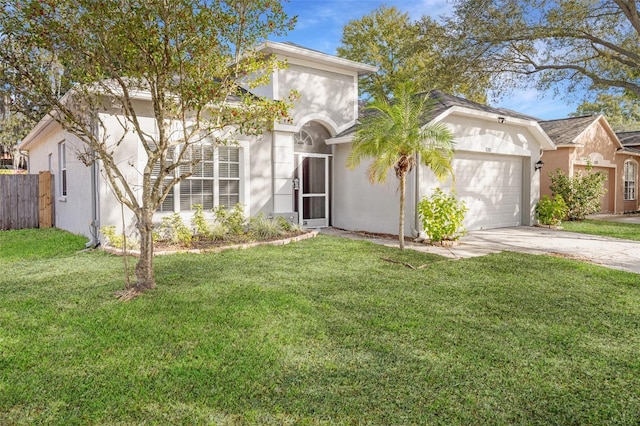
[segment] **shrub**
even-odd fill
[[[175,244],[181,244],[185,246],[190,246],[192,242],[193,236],[190,229],[185,225],[179,213],[175,213],[162,218],[160,233],[163,238]]]
[[[213,209],[214,214],[217,222],[223,226],[228,234],[238,236],[244,234],[245,222],[246,222],[242,204],[238,203],[234,207],[233,209],[228,209],[224,206],[220,206]]]
[[[570,177],[560,170],[556,170],[556,175],[549,174],[551,181],[550,189],[553,193],[561,196],[564,200],[568,209],[567,216],[569,220],[583,220],[588,214],[597,213],[600,209],[600,202],[601,198],[607,191],[603,184],[606,179],[606,175],[600,172],[592,173],[592,167],[588,163],[585,175],[578,171],[574,177]]]
[[[249,219],[248,230],[249,233],[256,238],[261,239],[270,239],[282,236],[285,232],[282,228],[280,222],[277,220],[273,220],[265,217],[263,213],[259,213],[259,214]]]
[[[205,218],[202,205],[196,204],[191,207],[196,210],[193,215],[191,220],[191,224],[193,229],[193,233],[196,238],[204,237],[205,238],[210,238],[211,234],[210,227]]]
[[[123,234],[117,234],[114,226],[106,226],[100,228],[100,232],[106,240],[109,245],[116,248],[123,248],[125,239]],[[139,247],[137,241],[131,238],[127,238],[127,249],[135,249]]]
[[[444,240],[456,240],[466,233],[463,224],[464,217],[467,210],[465,203],[456,199],[454,195],[447,195],[441,189],[437,188],[431,197],[425,197],[418,203],[418,210],[424,231],[429,238],[431,242],[440,242]]]
[[[285,232],[295,232],[299,231],[300,227],[296,225],[287,220],[286,218],[282,216],[278,216],[275,220],[276,220],[280,228]]]
[[[551,226],[556,226],[560,224],[561,220],[565,218],[568,212],[568,208],[563,198],[557,193],[552,200],[548,195],[544,195],[537,204],[535,209],[536,217],[541,224]]]

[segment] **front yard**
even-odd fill
[[[637,424],[640,414],[640,284],[636,275],[560,258],[509,253],[456,261],[412,251],[403,252],[369,243],[322,236],[290,245],[211,254],[162,256],[155,260],[158,289],[126,303],[117,301],[112,294],[122,288],[122,259],[99,251],[79,253],[85,241],[57,230],[0,231],[0,424],[355,424]],[[383,257],[428,267],[416,271],[387,261]]]

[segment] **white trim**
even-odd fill
[[[356,72],[360,75],[364,75],[378,71],[377,67],[338,57],[299,46],[271,41],[266,41],[256,48],[257,51],[265,51],[286,56],[290,58],[313,62],[323,64],[331,64],[338,67]]]

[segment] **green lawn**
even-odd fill
[[[508,253],[455,261],[409,250],[405,252],[364,242],[322,236],[294,244],[212,254],[163,256],[156,259],[157,289],[129,302],[117,302],[112,293],[122,288],[121,259],[101,252],[78,252],[85,240],[59,231],[0,231],[0,424],[457,424],[621,424],[636,425],[640,417],[640,286],[637,275],[561,258]],[[418,270],[387,262],[382,257],[430,267]]]
[[[631,240],[640,241],[640,224],[634,224],[597,220],[592,220],[588,219],[583,221],[568,221],[562,222],[562,226],[565,230],[574,232],[619,238]]]

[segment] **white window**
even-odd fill
[[[635,162],[631,161],[626,161],[624,164],[624,200],[636,200],[636,184],[637,166]]]
[[[220,147],[218,150],[218,205],[232,208],[240,202],[240,149],[237,147]]]
[[[66,155],[66,145],[64,141],[59,143],[58,147],[59,163],[59,187],[60,195],[64,197],[67,196],[67,178]]]
[[[214,150],[212,144],[199,144],[190,146],[185,153],[184,158],[188,160],[192,158],[200,160],[196,166],[181,166],[178,173],[192,172],[191,176],[175,185],[158,210],[162,212],[176,212],[192,210],[192,206],[196,204],[202,205],[204,210],[209,210],[218,206],[223,206],[231,208],[240,202],[240,188],[241,184],[240,169],[241,149],[237,147],[219,147]]]

